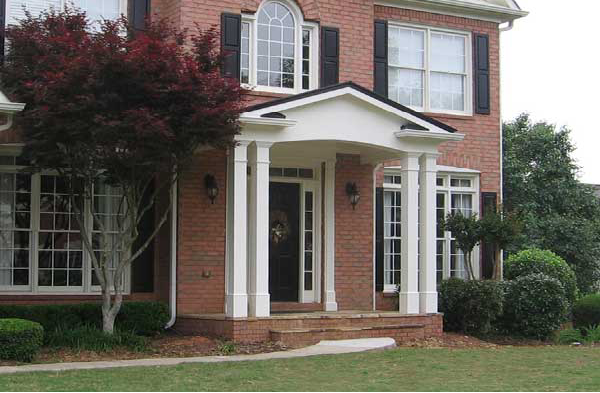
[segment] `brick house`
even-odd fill
[[[127,300],[158,300],[170,303],[174,326],[182,331],[210,333],[242,341],[278,339],[296,342],[328,338],[386,336],[401,338],[441,334],[442,325],[437,303],[437,283],[448,277],[465,277],[465,262],[451,235],[437,225],[438,219],[453,211],[481,214],[497,205],[501,189],[500,35],[526,14],[513,0],[151,0],[75,0],[92,17],[112,18],[128,12],[135,24],[142,24],[145,16],[169,18],[179,27],[220,26],[226,61],[224,72],[250,88],[237,146],[228,151],[206,149],[199,152],[191,169],[183,174],[172,191],[178,200],[170,221],[148,251],[127,272]],[[49,174],[19,175],[21,140],[9,120],[0,130],[0,303],[31,304],[97,301],[98,293],[86,255],[58,202],[62,197],[59,179]],[[22,4],[33,12],[64,5],[65,0],[8,0],[0,2],[7,25],[22,16]],[[474,253],[473,267],[478,278],[492,275],[486,245]],[[9,118],[23,107],[1,96],[0,109]],[[210,199],[204,180],[220,191]],[[99,191],[98,199],[111,197]]]

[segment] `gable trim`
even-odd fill
[[[245,115],[249,115],[250,112],[261,111],[268,108],[270,112],[286,110],[282,108],[273,108],[283,106],[302,100],[305,100],[319,96],[323,96],[323,99],[329,98],[330,93],[345,89],[351,89],[358,93],[366,96],[371,103],[385,110],[390,108],[403,113],[409,121],[413,121],[422,126],[426,124],[450,133],[457,133],[456,129],[435,119],[407,107],[373,92],[351,81],[335,85],[275,100],[247,107]],[[299,103],[300,106],[320,100],[316,99],[306,103]],[[296,106],[290,105],[289,109]]]

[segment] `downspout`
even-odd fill
[[[503,136],[503,128],[502,105],[502,88],[501,81],[502,83],[501,72],[501,63],[502,59],[501,52],[501,34],[499,34],[499,58],[498,62],[499,66],[499,72],[500,80],[498,88],[499,94],[499,103],[500,129],[500,182],[499,197],[500,205],[503,205]],[[502,282],[503,278],[503,250],[499,250],[499,254],[498,257],[500,265],[500,276],[499,278]],[[514,25],[514,20],[509,21],[507,26],[502,27],[498,28],[500,33],[507,32],[513,29]]]
[[[171,269],[170,274],[170,308],[171,316],[164,329],[169,329],[175,324],[177,312],[176,308],[177,304],[176,298],[177,292],[177,234],[178,212],[178,181],[176,180],[171,189],[172,206],[171,219],[171,240],[170,265]]]
[[[377,201],[376,196],[376,191],[377,183],[376,181],[378,169],[383,168],[383,164],[377,164],[373,170],[372,190],[373,196],[372,210],[373,224],[373,237],[372,235],[373,252],[373,311],[376,311],[377,307],[376,304],[377,286],[376,255],[376,233],[377,229],[376,224],[377,217],[376,216],[376,205]]]

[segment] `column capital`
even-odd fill
[[[252,143],[252,141],[250,140],[235,140],[236,146],[234,147],[246,147]]]
[[[419,171],[419,158],[422,153],[407,152],[400,158],[401,164],[401,172],[414,171]]]
[[[257,148],[262,148],[269,149],[274,143],[275,142],[265,141],[254,141],[255,145],[256,143]]]
[[[437,159],[442,155],[438,153],[423,153],[419,159],[420,169],[421,172],[437,172]]]

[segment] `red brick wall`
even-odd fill
[[[373,174],[373,166],[361,164],[359,155],[338,155],[336,164],[335,189],[335,281],[336,298],[339,310],[371,310],[373,306]],[[355,182],[360,192],[361,198],[354,211],[345,190],[347,182]]]
[[[177,290],[178,314],[224,313],[225,277],[225,240],[226,182],[226,154],[224,150],[200,151],[179,181],[179,200]],[[215,175],[220,191],[215,203],[211,204],[204,186],[204,176],[209,173]],[[210,274],[208,278],[203,277],[203,273]]]

